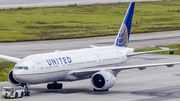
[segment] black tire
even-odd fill
[[[50,84],[47,84],[47,89],[50,89]]]
[[[15,94],[15,98],[18,98],[18,93],[16,92]]]
[[[23,98],[24,93],[22,91],[21,93],[21,97],[19,98]]]
[[[47,84],[47,89],[55,89],[54,86],[55,88],[54,84]]]
[[[26,95],[29,96],[31,95],[30,91],[27,91]]]
[[[58,83],[58,89],[62,89],[63,86],[61,82],[59,85]]]
[[[63,86],[62,83],[58,84],[53,83],[51,84],[47,84],[47,89],[62,89]]]

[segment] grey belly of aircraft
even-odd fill
[[[61,72],[48,73],[44,73],[34,74],[30,74],[17,76],[14,78],[18,81],[21,81],[22,83],[35,84],[43,83],[55,81],[64,81],[64,76],[69,72],[67,71],[59,71]]]

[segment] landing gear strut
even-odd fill
[[[47,85],[47,89],[62,89],[63,86],[62,83],[57,83],[55,80],[54,83],[48,84]]]
[[[24,85],[25,91],[24,92],[24,96],[30,96],[31,94],[29,90],[28,89],[28,84],[26,84]]]

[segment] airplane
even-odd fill
[[[179,50],[177,49],[164,49],[155,51],[137,52],[135,53],[133,48],[127,47],[129,42],[130,33],[133,15],[135,4],[135,2],[131,2],[129,6],[121,26],[117,36],[113,45],[111,46],[104,46],[100,47],[92,45],[90,45],[90,48],[72,50],[62,51],[56,51],[48,53],[30,55],[22,59],[14,57],[4,55],[0,55],[0,58],[11,61],[16,63],[13,69],[9,72],[8,77],[10,84],[17,86],[21,86],[25,88],[25,95],[30,97],[31,93],[28,89],[30,85],[43,83],[47,83],[47,89],[62,89],[63,86],[62,83],[57,83],[60,81],[74,81],[86,79],[91,79],[91,84],[94,91],[108,91],[112,87],[113,87],[115,83],[115,79],[117,75],[121,70],[132,69],[138,68],[139,70],[143,70],[148,67],[161,66],[173,67],[172,66],[180,64],[180,62],[163,63],[149,64],[138,65],[126,66],[121,66],[133,56],[144,54],[159,52],[168,51]]]

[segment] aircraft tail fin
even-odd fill
[[[134,10],[135,2],[131,2],[125,16],[121,26],[118,34],[116,39],[114,43],[115,46],[122,47],[127,47],[129,42],[129,38],[130,34],[131,26],[133,15]]]

